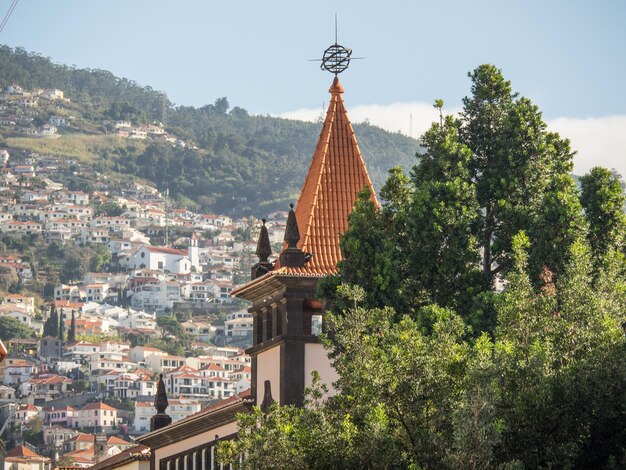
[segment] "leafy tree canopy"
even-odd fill
[[[399,319],[391,309],[367,309],[358,305],[364,294],[358,286],[344,291],[354,305],[340,314],[326,317],[331,334],[326,341],[340,379],[335,383],[338,393],[328,401],[321,400],[323,388],[314,380],[304,407],[274,406],[264,413],[259,410],[240,417],[240,439],[220,445],[219,454],[222,461],[236,461],[244,454],[243,468],[607,468],[618,468],[626,464],[623,444],[626,434],[623,397],[626,392],[626,369],[621,359],[626,351],[626,340],[622,327],[625,318],[624,276],[617,278],[620,262],[610,263],[594,282],[590,254],[584,243],[576,242],[571,247],[567,266],[555,285],[549,280],[536,292],[528,270],[529,238],[522,232],[513,238],[512,267],[508,274],[508,289],[496,300],[496,326],[493,335],[483,334],[471,342],[466,339],[467,324],[453,310],[434,305],[423,306],[421,317],[431,319],[428,331],[406,314]]]
[[[408,176],[399,169],[392,170],[383,191],[383,207],[379,210],[361,193],[350,219],[350,227],[340,241],[344,257],[337,276],[321,281],[320,291],[331,303],[325,315],[325,343],[338,375],[333,398],[323,401],[324,388],[314,380],[304,407],[276,406],[240,417],[240,439],[219,445],[220,460],[236,463],[243,454],[243,468],[510,468],[620,468],[626,466],[626,410],[622,404],[626,393],[626,331],[626,274],[622,233],[624,200],[621,185],[611,172],[597,168],[583,178],[580,194],[570,175],[572,154],[568,141],[548,132],[536,105],[514,93],[498,69],[485,64],[471,73],[472,89],[459,119],[444,115],[424,134],[419,162]]]
[[[0,339],[4,341],[8,341],[12,339],[25,339],[32,338],[35,332],[33,330],[14,318],[6,316],[0,316]]]

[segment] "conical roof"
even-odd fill
[[[366,187],[370,190],[372,200],[378,207],[378,202],[355,136],[342,96],[344,89],[336,77],[329,90],[331,98],[316,148],[295,209],[295,214],[300,238],[297,245],[302,251],[314,255],[301,267],[281,266],[280,259],[276,261],[274,269],[268,273],[232,291],[230,295],[239,295],[268,277],[286,275],[319,277],[337,273],[337,263],[342,259],[339,244],[340,237],[348,228],[348,217],[352,210],[358,193]],[[289,244],[285,243],[283,249],[283,253]]]
[[[352,210],[358,193],[366,187],[370,189],[372,200],[378,205],[374,189],[366,168],[361,152],[342,97],[344,90],[336,76],[329,90],[331,97],[326,116],[308,172],[295,210],[300,236],[298,247],[313,256],[304,268],[290,268],[303,270],[302,274],[314,274],[323,275],[332,274],[337,271],[337,263],[342,259],[338,241],[348,226],[348,217]]]

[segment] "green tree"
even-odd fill
[[[89,265],[91,271],[95,272],[99,272],[104,270],[108,268],[111,262],[112,256],[110,250],[104,245],[99,245],[96,249],[94,255],[91,257]]]
[[[423,305],[433,303],[458,309],[471,304],[471,298],[481,290],[478,266],[479,257],[478,242],[473,230],[479,223],[479,210],[475,185],[468,169],[473,155],[468,147],[460,141],[460,121],[450,116],[442,117],[440,122],[434,124],[422,137],[420,142],[425,150],[419,156],[419,163],[413,169],[412,178],[413,192],[406,211],[406,236],[399,244],[400,256],[408,260],[407,278],[416,303]]]
[[[236,285],[240,285],[245,283],[250,280],[251,272],[251,267],[255,262],[254,253],[246,246],[240,254],[238,262],[233,272],[233,283]]]
[[[182,325],[175,316],[171,315],[165,316],[158,316],[156,322],[157,320],[157,325],[161,330],[161,336],[163,340],[168,339],[166,338],[171,337],[180,340],[187,336]]]
[[[88,380],[74,380],[73,383],[73,391],[76,393],[80,393],[88,391],[90,387],[90,384]]]
[[[589,173],[580,178],[581,188],[581,202],[590,227],[588,236],[594,258],[599,259],[612,249],[623,250],[626,232],[626,217],[624,213],[624,206],[625,198],[619,176],[607,169],[595,166]]]
[[[61,282],[66,283],[78,280],[82,280],[86,272],[83,260],[78,255],[74,254],[70,254],[66,259],[62,266],[60,277]]]
[[[68,332],[67,342],[75,342],[76,340],[76,328],[75,315],[75,311],[73,308],[71,315],[71,321],[70,328]]]
[[[43,419],[37,416],[30,419],[26,424],[26,428],[23,432],[23,437],[28,443],[32,444],[36,444],[43,443]]]
[[[50,309],[50,314],[48,318],[44,324],[43,335],[45,336],[58,337],[59,333],[59,317],[57,313],[56,306],[52,303]]]
[[[107,201],[107,202],[100,204],[95,207],[95,216],[104,216],[115,217],[120,216],[124,213],[124,209],[116,203],[111,201]]]
[[[434,305],[422,307],[419,318],[431,320],[427,329],[406,315],[399,320],[391,309],[365,309],[357,305],[366,295],[359,286],[341,288],[353,306],[340,315],[329,314],[326,318],[329,335],[326,343],[339,376],[336,396],[325,402],[319,390],[310,390],[304,408],[274,407],[240,417],[240,440],[219,446],[220,459],[233,461],[244,454],[243,468],[530,468],[618,468],[626,462],[623,446],[626,430],[623,397],[626,392],[626,367],[620,359],[626,351],[626,340],[622,326],[626,318],[625,280],[619,256],[613,256],[598,275],[593,277],[592,258],[584,240],[572,242],[564,270],[555,282],[546,278],[537,292],[531,279],[529,261],[530,239],[522,232],[512,238],[512,267],[508,273],[506,290],[496,298],[497,324],[492,336],[486,333],[467,343],[465,323],[453,311]]]
[[[349,217],[348,228],[340,242],[341,251],[344,259],[339,263],[340,277],[324,281],[329,284],[320,286],[321,291],[335,288],[338,283],[347,284],[360,283],[367,295],[366,306],[379,306],[386,305],[401,310],[401,305],[396,302],[402,298],[396,295],[399,288],[401,279],[398,272],[394,266],[394,243],[388,236],[383,217],[372,201],[370,191],[366,188],[359,194],[353,210]]]
[[[529,254],[529,260],[531,276],[536,284],[543,273],[550,273],[558,276],[563,273],[567,264],[572,245],[585,240],[588,232],[588,225],[585,219],[575,183],[569,175],[557,175],[548,185],[529,230],[529,236],[532,242]]]
[[[29,328],[19,321],[14,318],[6,316],[0,316],[0,338],[4,341],[8,341],[12,339],[24,339],[34,337],[34,330]]]
[[[341,243],[344,260],[340,265],[338,276],[321,282],[320,294],[336,303],[335,288],[342,283],[357,283],[365,287],[367,306],[377,307],[392,306],[399,312],[418,314],[420,307],[433,303],[456,310],[472,327],[474,336],[484,330],[491,331],[495,323],[494,290],[512,264],[512,238],[522,228],[533,237],[533,279],[538,279],[545,265],[554,275],[560,273],[565,265],[571,243],[584,235],[586,227],[569,172],[572,167],[572,155],[568,141],[548,132],[537,107],[528,100],[512,92],[510,84],[496,67],[484,65],[471,72],[472,94],[464,99],[464,110],[459,119],[443,115],[443,100],[434,102],[441,118],[421,138],[422,151],[409,179],[398,169],[393,169],[381,193],[384,199],[382,210],[357,204]],[[338,305],[337,312],[346,306]]]
[[[502,446],[497,450],[501,458],[521,460],[528,467],[604,468],[612,459],[623,462],[623,446],[617,442],[626,432],[624,425],[615,423],[626,413],[614,400],[626,391],[626,368],[611,363],[617,355],[624,353],[625,341],[622,325],[625,319],[623,290],[624,278],[615,271],[599,277],[610,276],[611,280],[594,280],[591,259],[586,243],[578,241],[571,245],[567,265],[555,285],[545,284],[538,295],[534,292],[525,266],[527,258],[523,245],[527,245],[527,238],[523,237],[516,242],[516,267],[509,280],[510,287],[498,303],[499,326],[496,332],[496,359],[501,376],[499,405],[503,422]],[[612,436],[600,445],[603,436]]]
[[[511,262],[511,239],[521,229],[527,229],[548,185],[554,176],[568,174],[572,168],[572,155],[568,141],[562,139],[556,134],[547,132],[545,123],[538,108],[531,101],[512,92],[510,81],[505,80],[500,70],[492,65],[481,65],[468,75],[472,79],[471,96],[464,98],[461,130],[462,140],[472,152],[469,168],[472,178],[476,185],[476,192],[482,216],[476,232],[482,253],[482,269],[489,281],[498,274],[507,270]]]
[[[19,282],[19,278],[16,273],[15,270],[5,266],[0,266],[0,291],[7,292],[13,286]]]
[[[153,338],[149,340],[144,342],[143,345],[156,348],[166,352],[171,355],[178,356],[185,356],[185,351],[182,345],[179,341],[173,341],[170,339]]]
[[[63,455],[59,457],[59,458],[56,462],[56,468],[70,467],[74,467],[75,465],[75,458],[72,457],[67,455]]]
[[[63,311],[61,311],[59,315],[58,337],[62,344],[65,340],[65,318]]]

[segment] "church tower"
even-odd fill
[[[188,250],[188,259],[189,257],[191,267],[195,267],[196,271],[200,269],[199,254],[198,239],[194,231],[189,239]]]
[[[347,228],[349,215],[360,191],[367,187],[372,195],[372,200],[377,204],[376,196],[342,98],[343,88],[336,76],[329,90],[331,97],[326,116],[297,205],[290,210],[285,233],[285,243],[278,259],[273,265],[267,261],[269,242],[267,231],[263,225],[257,251],[260,261],[252,269],[252,280],[234,291],[233,295],[253,302],[250,311],[253,315],[253,345],[247,352],[252,356],[252,394],[258,405],[271,389],[271,398],[281,405],[289,404],[301,405],[304,397],[304,388],[311,385],[311,371],[317,371],[332,394],[332,384],[337,376],[318,337],[322,327],[324,314],[322,303],[316,296],[316,288],[320,278],[337,273],[337,263],[342,259],[338,240]]]

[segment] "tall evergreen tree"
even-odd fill
[[[64,342],[65,338],[65,321],[63,311],[61,311],[59,315],[59,319],[58,338],[62,341],[60,342]]]
[[[442,117],[440,122],[434,124],[422,137],[420,142],[425,150],[419,156],[419,164],[414,167],[411,180],[413,189],[406,213],[406,238],[399,243],[400,256],[408,261],[407,278],[416,305],[434,303],[448,307],[462,308],[469,304],[468,300],[480,290],[478,271],[479,254],[478,243],[473,231],[479,220],[479,209],[476,194],[476,185],[472,180],[469,170],[472,153],[459,139],[460,122],[451,116]],[[442,101],[437,101],[435,106],[441,110]]]
[[[590,227],[589,234],[589,240],[594,258],[602,257],[611,250],[623,250],[625,246],[626,228],[626,217],[624,213],[624,205],[625,199],[619,176],[607,169],[599,167],[595,167],[580,179],[581,185],[581,202]]]
[[[50,314],[47,320],[45,321],[43,334],[46,336],[57,337],[58,335],[59,319],[57,313],[56,308],[53,303],[50,308]]]
[[[68,342],[75,342],[76,340],[76,326],[75,315],[75,311],[76,310],[72,309],[71,317],[71,321],[70,328],[68,332],[68,336],[67,338]]]
[[[461,129],[462,141],[473,152],[469,167],[476,189],[482,217],[476,232],[482,252],[482,270],[489,280],[510,267],[512,238],[519,230],[527,230],[532,222],[532,215],[542,200],[543,194],[554,175],[567,174],[572,170],[572,154],[567,140],[563,140],[556,134],[547,132],[541,113],[531,101],[512,92],[510,82],[504,79],[501,71],[492,65],[481,65],[468,75],[472,79],[471,95],[463,99],[462,125]]]
[[[541,276],[550,273],[558,278],[564,271],[571,253],[571,248],[574,243],[586,241],[588,226],[583,212],[575,182],[569,175],[558,175],[553,178],[545,192],[536,212],[529,230],[529,236],[532,244],[529,253],[530,274],[535,284],[539,283]]]

